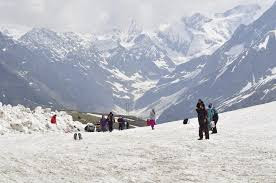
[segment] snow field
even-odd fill
[[[7,134],[0,137],[0,180],[4,182],[74,182],[82,183],[89,182],[143,182],[147,183],[160,182],[164,183],[175,182],[260,182],[272,183],[276,182],[276,131],[275,112],[276,102],[266,104],[221,114],[218,124],[218,134],[211,135],[209,140],[198,141],[198,128],[197,119],[192,119],[188,125],[183,125],[181,120],[156,126],[156,130],[151,130],[150,127],[139,128],[123,131],[115,131],[111,133],[83,133],[84,140],[80,141],[73,141],[73,134],[57,133],[35,134]]]

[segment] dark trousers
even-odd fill
[[[201,124],[199,127],[199,136],[201,140],[203,137],[203,131],[205,134],[205,139],[209,139],[209,135],[208,124],[207,123]]]
[[[119,130],[123,130],[124,128],[123,122],[122,124],[120,121],[119,126]]]
[[[114,131],[113,130],[113,123],[111,122],[108,123],[109,131],[110,132]]]
[[[102,125],[101,128],[102,132],[106,132],[107,131],[106,126]]]
[[[215,122],[215,126],[212,130],[212,133],[217,133],[217,127],[216,127],[218,120],[213,121]]]

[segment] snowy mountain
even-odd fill
[[[33,29],[19,39],[20,43],[35,53],[46,57],[51,65],[55,65],[75,67],[77,76],[69,79],[77,81],[79,75],[85,75],[86,78],[95,80],[99,84],[108,91],[112,90],[112,94],[109,94],[112,99],[107,101],[107,105],[112,105],[119,110],[124,107],[126,103],[131,103],[148,89],[155,86],[154,85],[160,77],[169,73],[175,68],[175,64],[171,60],[166,54],[166,50],[162,49],[152,41],[150,37],[139,28],[133,20],[128,29],[125,31],[114,30],[109,34],[91,37],[91,40],[86,40],[77,34],[71,33],[57,33],[48,29],[38,28]],[[111,110],[110,106],[105,109]],[[92,110],[88,108],[83,110]]]
[[[115,130],[111,133],[86,133],[82,132],[83,140],[79,141],[73,141],[73,133],[69,133],[72,125],[76,125],[66,114],[58,113],[58,120],[57,125],[49,124],[50,111],[37,108],[33,114],[27,109],[19,106],[15,108],[0,105],[0,115],[0,131],[7,129],[4,124],[9,124],[8,120],[18,121],[26,128],[26,132],[32,131],[32,134],[14,133],[8,125],[8,131],[0,139],[1,156],[0,161],[0,179],[4,182],[108,182],[118,183],[127,182],[137,183],[164,182],[168,183],[179,182],[204,183],[209,182],[259,182],[272,183],[276,182],[276,145],[275,141],[276,135],[275,111],[276,102],[266,104],[221,114],[217,125],[218,134],[211,135],[209,140],[197,141],[198,135],[198,122],[196,118],[190,120],[189,125],[183,125],[182,120],[159,125],[153,130],[149,127],[144,127],[121,131]],[[49,129],[44,128],[47,124]],[[52,133],[43,133],[48,131]]]
[[[31,28],[30,28],[26,26],[10,24],[0,24],[0,32],[5,35],[16,40],[17,40],[22,36],[29,31],[30,31]]]
[[[0,81],[0,99],[3,103],[15,105],[19,103],[28,106],[35,106],[39,104],[46,104],[50,106],[61,107],[61,106],[51,95],[51,93],[44,89],[40,90],[35,83],[33,77],[26,77],[28,74],[28,70],[23,69],[24,65],[30,69],[27,60],[31,61],[36,58],[31,55],[30,57],[28,50],[24,48],[19,46],[10,38],[0,33],[0,71],[1,69],[0,75],[2,79]]]
[[[161,27],[161,30],[157,32],[157,38],[160,42],[161,45],[164,45],[166,50],[169,50],[169,54],[173,59],[175,63],[180,64],[189,60],[193,58],[198,57],[204,55],[210,55],[226,42],[226,41],[230,39],[237,27],[242,24],[248,24],[252,22],[259,15],[261,8],[259,5],[253,4],[251,5],[241,5],[234,8],[223,13],[216,14],[212,17],[207,17],[199,13],[197,13],[189,17],[183,17],[181,21],[176,23]]]
[[[226,74],[225,70],[231,65],[234,58],[238,57],[245,49],[253,47],[249,43],[254,40],[256,49],[249,49],[250,53],[258,50],[257,42],[266,41],[266,37],[273,28],[267,31],[263,37],[258,38],[248,36],[249,40],[242,40],[247,43],[224,43],[229,40],[238,26],[242,24],[249,24],[261,11],[259,5],[242,5],[228,11],[208,17],[198,13],[188,17],[183,17],[180,22],[163,25],[159,31],[145,32],[142,27],[133,20],[125,30],[114,29],[110,32],[98,35],[94,34],[83,34],[71,32],[58,32],[44,28],[33,28],[22,35],[11,38],[8,31],[4,31],[6,41],[1,42],[0,59],[1,64],[9,67],[10,72],[14,73],[26,82],[26,86],[30,84],[35,91],[40,91],[41,98],[46,98],[42,101],[35,99],[29,101],[34,104],[38,103],[62,108],[77,109],[83,111],[106,111],[113,110],[120,113],[125,112],[125,109],[132,111],[134,115],[140,114],[147,115],[147,109],[155,107],[163,119],[162,113],[174,113],[165,111],[173,109],[173,105],[188,97],[187,101],[192,101],[194,96],[192,90],[207,83],[211,86],[218,87],[225,84],[219,82],[221,77],[215,77]],[[236,88],[254,86],[248,82],[243,82]],[[234,89],[224,94],[231,100]],[[264,52],[260,57],[264,56],[267,49],[259,49],[258,53]],[[262,99],[266,101],[272,100],[268,91],[267,98]],[[221,110],[230,110],[230,105],[225,107],[221,106]],[[209,77],[213,77],[216,82],[210,84]],[[240,27],[236,32],[235,37],[244,28]],[[244,29],[242,37],[247,37],[247,33]],[[17,103],[25,103],[22,97]],[[264,24],[269,24],[268,20],[264,20]],[[272,39],[268,38],[269,46]],[[189,104],[190,109],[195,104]],[[220,92],[216,96],[223,96]],[[216,100],[220,103],[225,101]],[[6,85],[2,88],[10,87]],[[269,89],[266,85],[265,90]]]
[[[91,111],[103,108],[111,109],[113,105],[108,103],[111,97],[111,92],[100,84],[98,82],[95,77],[86,77],[90,74],[91,75],[101,71],[98,66],[94,61],[98,58],[96,53],[92,49],[89,53],[83,52],[76,52],[76,54],[72,53],[66,55],[66,62],[61,57],[57,57],[63,54],[56,54],[64,52],[53,52],[54,48],[50,50],[46,47],[50,41],[53,45],[58,42],[52,41],[59,38],[55,33],[43,30],[41,32],[42,36],[48,35],[55,36],[53,39],[45,40],[45,42],[40,41],[39,45],[39,40],[31,46],[23,44],[20,40],[26,38],[24,35],[18,42],[7,38],[5,42],[1,42],[2,47],[0,60],[2,64],[9,66],[10,70],[18,75],[29,83],[32,83],[32,87],[40,94],[40,98],[42,99],[47,96],[54,99],[46,102],[42,102],[38,99],[32,100],[33,106],[39,104],[47,106],[51,106],[55,103],[54,107],[63,108],[87,110]],[[80,57],[76,63],[75,59],[79,56],[81,56],[85,54],[90,56],[89,59],[82,61]],[[16,102],[25,104],[23,96],[21,99]]]
[[[140,109],[141,114],[153,107],[160,111],[160,120],[165,121],[172,119],[179,119],[192,116],[195,106],[195,102],[200,98],[207,102],[212,102],[222,111],[226,111],[267,102],[275,100],[276,93],[275,80],[275,69],[276,65],[275,61],[276,39],[275,35],[276,21],[276,3],[258,19],[250,25],[242,25],[237,29],[232,38],[210,56],[203,56],[192,60],[177,67],[174,72],[160,80],[155,89],[148,92],[136,102],[136,109]]]

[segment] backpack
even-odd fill
[[[187,124],[188,123],[188,119],[187,118],[183,120],[183,124]]]
[[[215,109],[211,109],[213,110],[213,121],[219,120],[218,119],[218,113]]]

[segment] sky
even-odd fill
[[[145,29],[152,29],[157,27],[161,24],[167,23],[179,20],[181,17],[190,15],[197,12],[209,15],[230,9],[237,5],[258,3],[262,5],[266,8],[276,0],[0,0],[0,20],[1,24],[16,24],[31,27],[44,27],[59,31],[95,32],[107,31],[113,28],[124,28],[133,20],[134,20]]]

